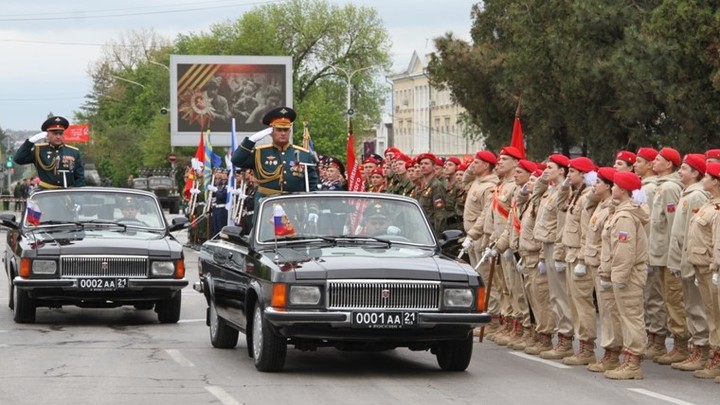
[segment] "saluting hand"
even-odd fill
[[[32,136],[28,139],[30,142],[34,144],[43,139],[47,137],[47,132],[43,131]]]

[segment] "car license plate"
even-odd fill
[[[77,283],[78,289],[82,291],[115,291],[119,289],[124,289],[127,285],[127,278],[78,278]]]
[[[365,328],[377,328],[390,329],[410,327],[417,325],[417,313],[412,311],[383,311],[379,312],[361,311],[352,313],[353,318],[352,323],[354,327]]]

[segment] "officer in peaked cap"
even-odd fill
[[[30,137],[19,147],[14,156],[14,161],[18,164],[35,164],[40,180],[39,188],[44,189],[52,189],[85,186],[84,169],[80,153],[77,148],[64,143],[64,132],[69,126],[68,120],[60,116],[54,116],[47,119],[41,126],[41,132]],[[40,141],[47,137],[47,142]]]
[[[290,138],[292,124],[296,117],[296,113],[291,107],[280,107],[270,111],[263,117],[262,122],[270,127],[244,139],[238,148],[233,154],[232,163],[237,167],[254,169],[258,183],[258,187],[255,197],[257,203],[262,197],[293,192],[313,191],[318,189],[318,174],[310,152],[306,149],[292,144]],[[262,145],[255,145],[269,134],[271,138],[271,143]],[[317,220],[317,215],[308,219]],[[307,191],[305,177],[307,175]]]

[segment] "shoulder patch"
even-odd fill
[[[618,234],[618,240],[621,241],[627,241],[629,234],[627,231],[619,231]]]

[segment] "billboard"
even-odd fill
[[[197,146],[199,139],[199,134],[207,129],[211,130],[211,142],[213,146],[230,146],[231,120],[235,117],[238,140],[265,128],[261,121],[266,112],[280,106],[292,106],[292,59],[288,56],[220,56],[198,55],[170,55],[171,104],[168,112],[171,116],[171,146]]]

